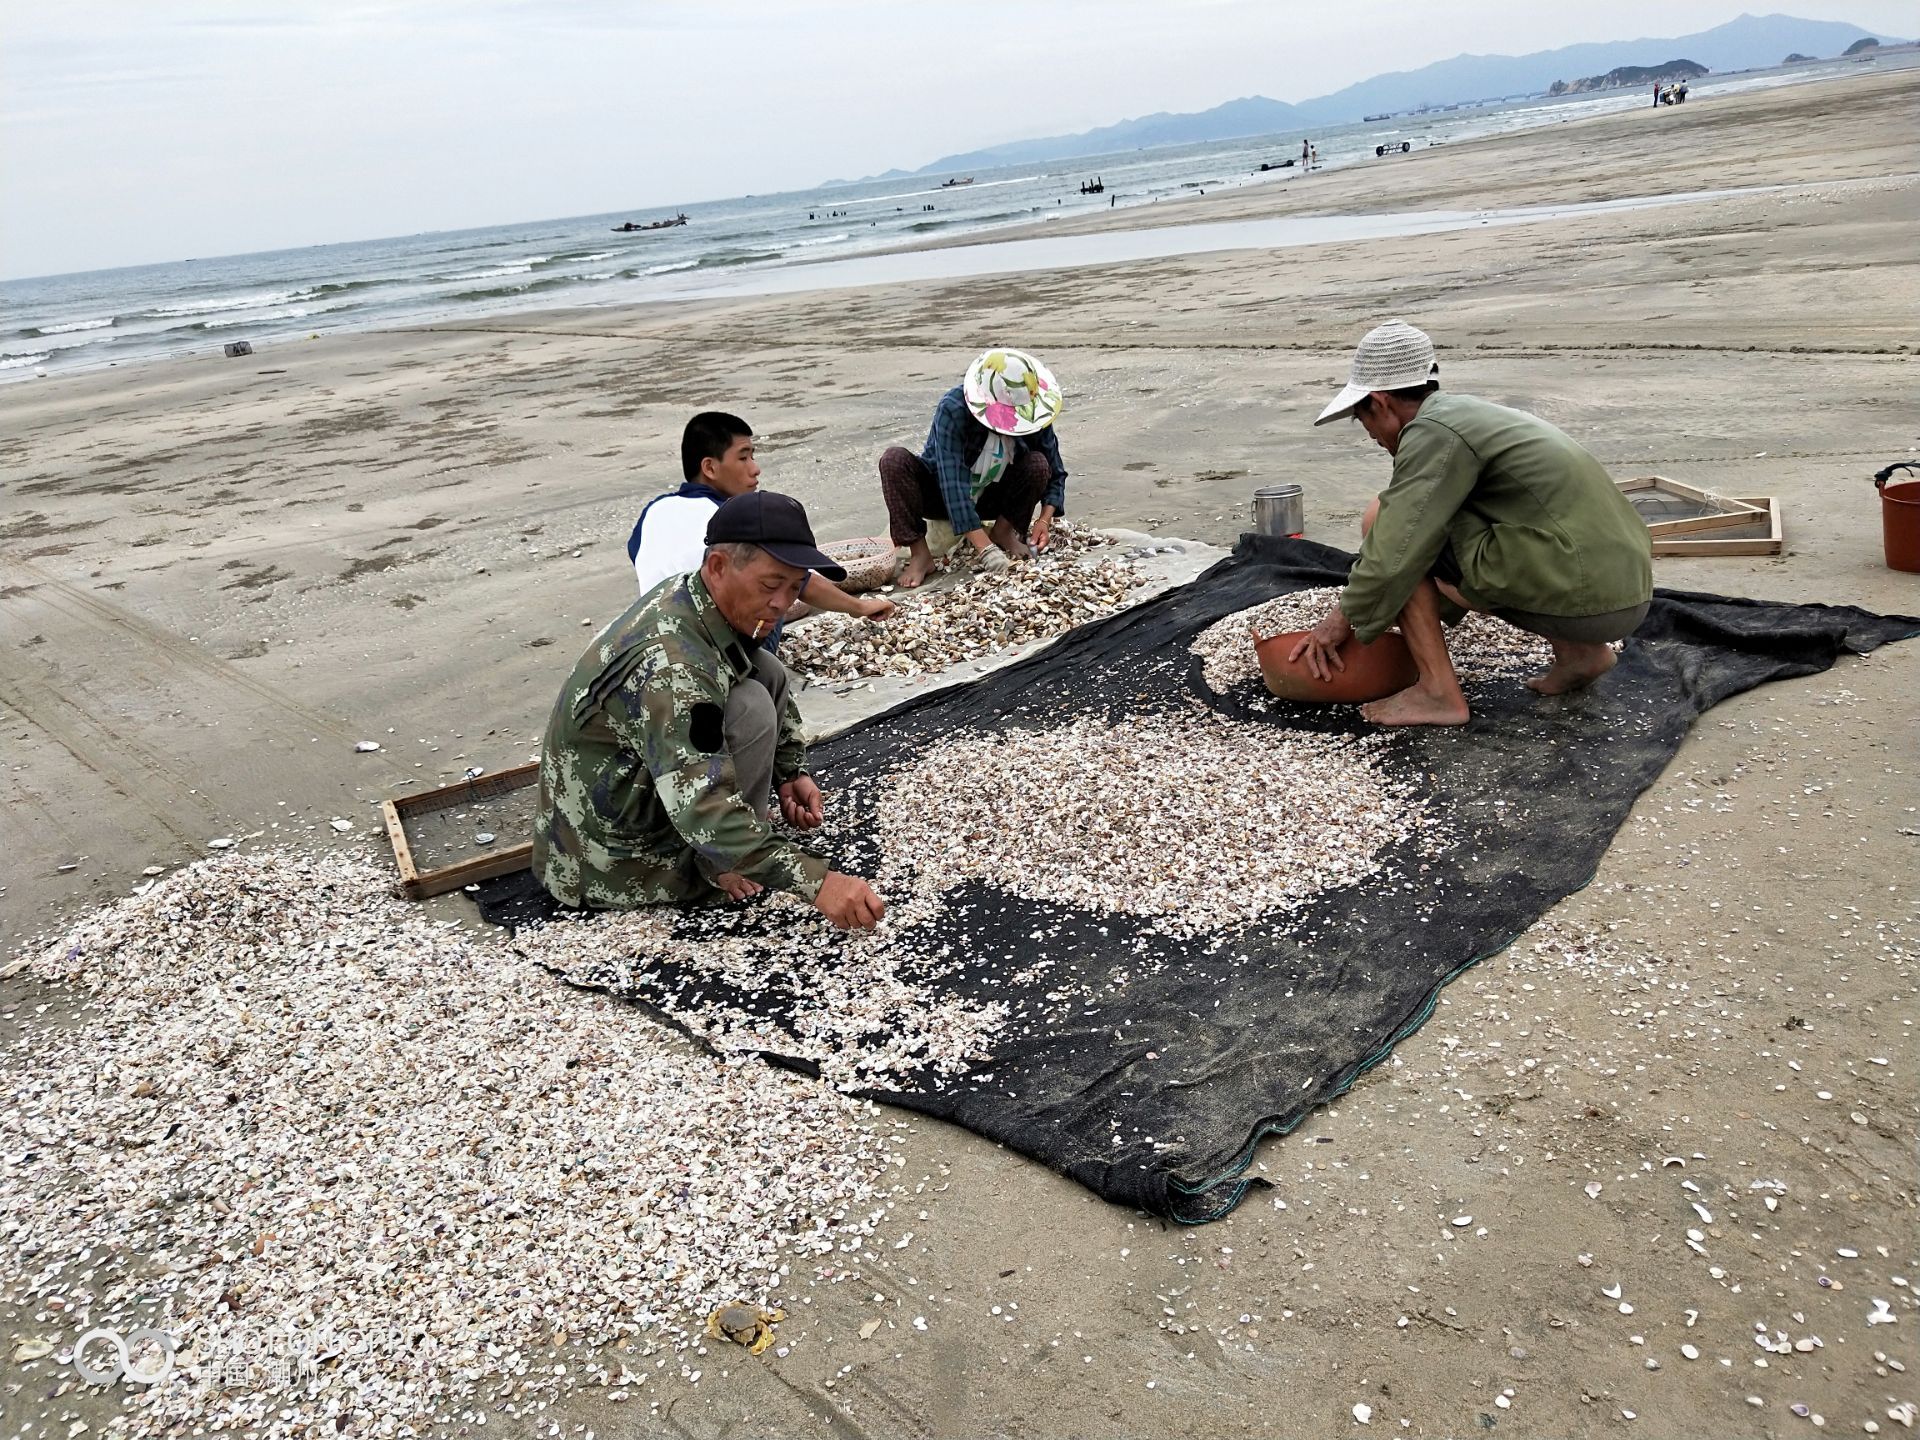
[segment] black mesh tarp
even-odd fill
[[[1395,887],[1333,889],[1306,908],[1222,937],[1175,941],[1123,916],[1075,911],[968,883],[963,964],[939,966],[939,993],[1012,1008],[986,1059],[959,1076],[921,1074],[872,1097],[953,1121],[1041,1161],[1110,1200],[1189,1223],[1221,1217],[1243,1197],[1255,1144],[1342,1093],[1430,1015],[1439,990],[1460,971],[1502,948],[1561,898],[1587,884],[1631,804],[1668,763],[1695,717],[1723,699],[1768,681],[1820,673],[1842,656],[1920,633],[1920,621],[1820,605],[1786,605],[1663,590],[1614,671],[1586,693],[1544,701],[1513,678],[1478,687],[1469,726],[1392,732],[1386,763],[1395,772],[1418,776],[1459,839],[1397,867]],[[1286,591],[1341,583],[1352,556],[1314,543],[1245,537],[1233,556],[1188,585],[1066,637],[1043,653],[967,685],[934,692],[867,720],[813,748],[812,765],[829,795],[854,796],[853,835],[834,855],[843,868],[871,873],[876,847],[860,842],[874,780],[935,741],[964,729],[1053,726],[1077,717],[1189,711],[1196,698],[1243,721],[1358,734],[1366,728],[1353,709],[1271,703],[1257,686],[1224,698],[1207,691],[1187,642],[1217,619]],[[745,997],[715,996],[712,975],[689,978],[667,962],[623,989],[669,1017],[720,998],[779,1020],[783,992],[777,984]],[[515,925],[551,912],[525,875],[489,884],[478,897],[488,918]],[[1044,986],[1015,980],[1031,968],[1038,933],[1053,964]],[[1067,988],[1080,997],[1066,1009],[1041,997]]]

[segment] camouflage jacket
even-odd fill
[[[609,909],[719,897],[710,877],[728,870],[812,900],[828,871],[825,862],[777,836],[743,796],[719,726],[733,686],[755,682],[749,646],[726,622],[697,572],[668,580],[645,595],[595,638],[564,685],[553,710],[542,747],[539,804],[533,835],[533,870],[549,892],[564,904]],[[776,786],[803,772],[805,751],[797,707],[789,697],[783,710],[774,767]]]

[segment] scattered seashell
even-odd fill
[[[1701,1352],[1692,1343],[1683,1343],[1679,1348],[1683,1357],[1690,1361],[1698,1360]]]
[[[233,847],[237,841],[231,837],[219,837],[207,841],[208,848],[216,850],[225,850]]]
[[[1584,1186],[1585,1192],[1590,1199],[1597,1199],[1602,1192],[1603,1186],[1599,1181],[1590,1181]]]
[[[1363,1402],[1357,1402],[1352,1407],[1351,1412],[1355,1421],[1363,1425],[1371,1424],[1373,1412],[1371,1406]]]
[[[1473,1217],[1470,1215],[1461,1215],[1453,1218],[1450,1222],[1453,1226],[1463,1228],[1473,1223]]]
[[[352,822],[344,818],[336,817],[330,821],[331,828],[336,832],[345,833],[352,831],[354,827]]]
[[[1885,1324],[1897,1324],[1898,1320],[1887,1301],[1876,1297],[1871,1300],[1873,1308],[1866,1318],[1866,1323],[1870,1326]]]
[[[38,1337],[32,1337],[19,1341],[12,1353],[12,1360],[17,1363],[26,1363],[52,1355],[57,1347],[54,1342]]]
[[[495,833],[486,831],[479,831],[474,837],[476,845],[485,846],[493,844],[497,837]]]
[[[357,753],[370,753],[378,751],[382,748],[379,743],[371,740],[364,740],[356,743],[354,748]]]

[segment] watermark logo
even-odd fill
[[[86,1384],[108,1386],[122,1380],[137,1384],[154,1385],[161,1383],[172,1373],[176,1348],[175,1339],[166,1332],[143,1326],[123,1337],[116,1329],[98,1328],[85,1333],[73,1347],[73,1366]],[[150,1344],[158,1349],[158,1360],[136,1368],[133,1355]],[[89,1358],[89,1346],[95,1352]]]

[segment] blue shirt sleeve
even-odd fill
[[[1050,472],[1050,482],[1043,499],[1044,504],[1052,506],[1056,514],[1064,514],[1066,509],[1065,483],[1069,475],[1062,461],[1054,428],[1050,426],[1026,442],[1046,459]]]
[[[966,410],[960,389],[956,388],[944,396],[935,411],[922,459],[935,476],[955,535],[963,535],[982,526],[974,505],[971,486],[972,473],[966,458],[966,426],[974,421]]]

